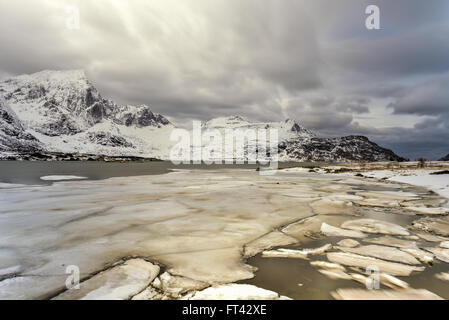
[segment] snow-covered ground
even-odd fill
[[[380,170],[376,171],[364,172],[363,175],[380,179],[385,178],[390,181],[406,183],[413,185],[425,187],[449,199],[449,174],[437,175],[431,175],[430,173],[436,172],[441,170]]]

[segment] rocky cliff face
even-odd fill
[[[119,105],[110,100],[103,98],[98,91],[89,81],[82,70],[71,71],[44,71],[30,75],[23,75],[0,82],[0,152],[32,153],[39,152],[54,152],[72,154],[96,154],[118,156],[136,156],[169,159],[170,150],[174,143],[170,139],[170,134],[175,127],[163,116],[152,112],[148,106]],[[214,118],[204,123],[201,129],[217,129],[221,131],[228,129],[277,129],[279,138],[280,161],[399,161],[404,159],[361,136],[351,136],[340,138],[320,138],[314,133],[292,120],[277,122],[252,122],[239,116]]]
[[[381,147],[364,136],[348,136],[339,138],[319,138],[315,137],[301,141],[287,141],[281,142],[279,149],[284,159],[304,161],[331,162],[360,161],[368,161],[372,162],[379,161],[404,161],[405,159],[397,155],[393,151]]]
[[[29,152],[33,153],[40,150],[40,145],[38,140],[32,135],[24,130],[15,113],[9,107],[4,100],[0,98],[0,150],[4,152],[9,152],[13,153],[18,152]]]
[[[36,148],[43,150],[54,152],[102,154],[115,155],[129,155],[144,154],[149,156],[147,145],[143,146],[140,140],[135,137],[138,133],[128,131],[139,128],[149,131],[171,125],[169,121],[161,115],[153,113],[148,106],[144,105],[137,106],[119,105],[102,97],[95,87],[91,84],[82,70],[71,70],[69,71],[44,71],[29,75],[23,75],[0,82],[0,96],[9,108],[4,114],[14,114],[16,135],[20,133],[30,139],[34,136]],[[26,145],[23,149],[12,137],[2,144],[1,150],[5,151],[9,149],[19,152],[26,151]],[[0,123],[0,127],[10,129],[11,125],[7,126],[7,122],[4,118]]]

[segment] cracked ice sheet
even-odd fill
[[[6,299],[17,298],[26,299],[51,297],[65,288],[66,270],[67,265],[80,266],[81,280],[127,256],[144,256],[165,263],[171,273],[210,283],[227,283],[253,277],[253,269],[241,262],[242,246],[281,225],[287,224],[313,214],[308,204],[316,189],[329,183],[329,179],[317,179],[313,181],[304,181],[300,175],[283,175],[281,185],[278,177],[263,177],[254,172],[234,170],[222,170],[218,173],[205,171],[181,172],[157,176],[123,177],[104,180],[57,182],[48,186],[28,186],[3,189],[0,195],[0,270],[20,270],[18,277],[10,278],[0,282],[0,298]],[[283,195],[294,189],[298,196]]]
[[[244,245],[270,232],[275,228],[296,222],[313,215],[310,203],[322,198],[345,200],[354,183],[368,185],[383,185],[379,182],[366,182],[361,179],[342,180],[338,175],[314,175],[299,173],[288,173],[272,176],[260,176],[255,170],[180,170],[166,175],[111,178],[106,180],[57,182],[48,186],[27,186],[2,189],[0,197],[0,269],[11,273],[10,278],[0,282],[0,298],[49,298],[65,289],[66,269],[68,265],[79,265],[82,280],[110,266],[123,257],[145,257],[164,263],[172,274],[213,284],[227,283],[253,277],[253,269],[242,262],[242,249]],[[346,220],[350,217],[319,215],[310,219],[331,222],[336,219]]]

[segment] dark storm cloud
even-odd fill
[[[449,114],[449,73],[442,76],[433,78],[432,80],[418,85],[411,86],[403,92],[402,96],[388,106],[393,109],[396,114],[408,114],[431,115],[440,116],[438,115]]]
[[[423,152],[434,157],[448,145],[443,137],[449,133],[444,124],[448,122],[449,22],[449,2],[445,0],[422,1],[418,0],[346,0],[342,1],[260,0],[163,0],[95,1],[65,0],[16,1],[0,0],[0,77],[39,71],[43,69],[85,69],[89,78],[104,96],[120,103],[147,104],[157,111],[180,123],[192,118],[204,120],[218,116],[240,114],[255,120],[280,120],[293,117],[306,126],[328,135],[364,134],[409,155]],[[381,30],[370,31],[365,28],[365,7],[371,4],[379,5],[381,12]],[[66,26],[68,5],[76,6],[80,13],[80,30],[69,30]],[[389,127],[384,126],[383,117],[388,117]]]
[[[384,79],[394,77],[405,77],[417,75],[434,74],[443,73],[449,70],[449,40],[449,24],[429,27],[412,33],[407,33],[375,40],[368,38],[363,38],[351,39],[338,44],[331,48],[332,55],[331,59],[340,67],[349,70],[353,70],[358,73],[362,73],[364,77]]]

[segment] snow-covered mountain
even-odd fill
[[[324,162],[347,161],[400,161],[405,159],[398,156],[390,150],[383,148],[372,142],[367,138],[363,136],[349,136],[338,138],[319,138],[316,133],[303,127],[293,120],[289,119],[281,122],[251,122],[244,118],[239,116],[231,116],[212,119],[204,123],[202,129],[217,129],[223,134],[225,129],[240,129],[244,131],[247,129],[277,129],[279,141],[279,159],[283,161],[320,161]]]
[[[440,161],[449,161],[449,154],[439,160]]]
[[[23,75],[0,82],[0,96],[14,113],[16,118],[25,132],[35,137],[39,141],[41,150],[53,152],[104,154],[111,155],[124,155],[161,156],[167,152],[158,150],[161,146],[160,139],[164,140],[168,133],[173,129],[173,125],[163,116],[152,112],[148,106],[144,105],[137,106],[119,105],[102,97],[94,86],[90,83],[82,70],[73,70],[69,71],[44,71],[29,75]]]
[[[169,140],[174,127],[164,116],[152,112],[148,106],[119,105],[102,97],[95,87],[91,84],[82,70],[71,71],[44,71],[29,75],[19,76],[0,82],[0,152],[15,152],[19,154],[41,152],[54,152],[76,154],[98,154],[114,156],[129,156],[152,157],[169,160],[170,151],[175,142]],[[212,119],[202,124],[202,130],[216,129],[222,132],[226,129],[278,129],[280,160],[303,161],[348,161],[357,160],[374,161],[403,160],[391,151],[380,147],[366,138],[359,136],[351,136],[340,138],[321,138],[292,120],[277,122],[252,122],[239,116],[231,116]]]

